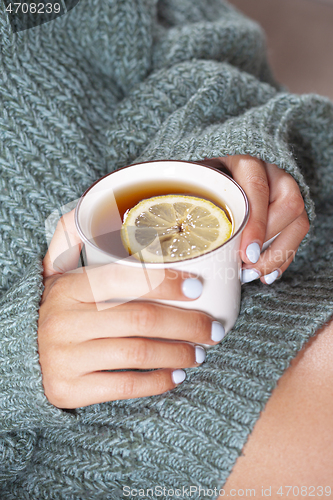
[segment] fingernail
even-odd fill
[[[246,250],[246,254],[251,263],[255,263],[254,264],[259,260],[260,254],[260,247],[258,243],[254,242],[254,243],[249,244]]]
[[[257,279],[261,276],[260,272],[254,269],[244,269],[242,270],[241,279],[242,283],[247,283]]]
[[[195,349],[195,357],[196,363],[201,364],[205,361],[206,356],[206,352],[204,348],[200,346],[196,346]]]
[[[277,270],[274,271],[269,274],[263,277],[266,283],[267,284],[271,284],[277,279],[279,275],[279,271]]]
[[[182,383],[185,379],[186,378],[186,374],[184,370],[180,369],[179,369],[172,371],[172,378],[173,382],[177,385]]]
[[[185,280],[184,280],[182,284],[182,289],[183,293],[187,298],[196,299],[202,294],[203,288],[201,281],[195,278],[189,278]]]
[[[225,334],[225,330],[221,323],[217,322],[218,321],[214,321],[212,322],[211,333],[211,339],[215,342],[219,342],[224,338]]]

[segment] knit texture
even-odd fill
[[[221,0],[82,0],[68,14],[36,28],[13,34],[2,2],[0,6],[0,271],[0,480],[1,500],[115,500],[124,498],[123,485],[135,488],[222,487],[279,378],[308,339],[330,318],[333,312],[333,200],[333,106],[329,100],[313,95],[291,95],[275,83],[266,61],[265,39],[261,28]],[[38,306],[43,288],[41,261],[47,249],[44,222],[51,212],[78,198],[90,184],[106,173],[133,162],[156,159],[200,160],[230,154],[249,154],[285,169],[299,182],[313,231],[283,278],[269,287],[257,282],[243,286],[241,313],[235,326],[221,344],[209,350],[203,366],[187,370],[187,380],[174,390],[159,396],[106,403],[66,412],[53,407],[44,396],[38,356],[37,332]]]

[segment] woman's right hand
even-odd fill
[[[109,264],[101,266],[91,266],[75,269],[82,245],[74,225],[74,213],[70,212],[61,219],[44,260],[44,289],[39,314],[38,343],[45,395],[52,404],[61,408],[75,408],[108,401],[142,397],[163,393],[173,388],[184,380],[185,374],[182,368],[197,366],[205,360],[205,350],[199,344],[214,345],[224,337],[223,327],[209,316],[201,312],[178,308],[149,301],[151,299],[191,300],[200,293],[200,281],[173,270],[149,270],[149,280],[160,284],[147,293],[147,281],[142,279],[142,269],[134,268],[119,264]],[[142,300],[111,304],[106,301],[120,298],[138,297]],[[130,371],[134,369],[159,369],[146,372]]]

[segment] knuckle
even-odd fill
[[[254,226],[258,235],[263,235],[263,237],[266,233],[267,228],[267,224],[266,221],[262,220],[263,219],[256,217],[258,218],[252,219],[253,228]]]
[[[300,228],[301,233],[305,236],[309,231],[310,227],[310,223],[306,213],[305,214],[305,210],[303,215],[299,217],[298,223]]]
[[[45,340],[51,340],[60,339],[64,337],[68,329],[68,319],[67,314],[57,311],[53,311],[53,314],[48,314],[40,325],[38,331],[38,338]]]
[[[53,371],[54,367],[54,363],[57,358],[57,353],[54,344],[49,344],[49,343],[45,345],[39,341],[39,361],[43,372],[48,373],[49,371]]]
[[[305,235],[309,232],[310,228],[310,223],[307,217],[304,222],[304,229]]]
[[[147,340],[143,339],[135,339],[127,353],[128,361],[136,367],[140,367],[146,365],[149,358],[149,346]]]
[[[264,176],[257,174],[252,174],[247,177],[247,183],[256,191],[260,191],[261,194],[263,194],[268,197],[269,195],[269,188],[267,180]]]
[[[284,203],[286,211],[290,213],[294,214],[295,218],[299,217],[303,212],[304,210],[304,202],[303,198],[299,192],[297,193],[298,192],[285,196]]]
[[[142,302],[134,308],[133,307],[131,321],[134,328],[137,333],[141,335],[146,335],[152,332],[156,325],[157,321],[157,309],[155,305],[151,303],[145,302],[147,303]]]
[[[39,345],[39,359],[42,371],[48,378],[49,374],[50,374],[57,379],[61,376],[66,378],[72,370],[70,362],[70,353],[65,349],[61,346],[54,343],[49,343],[45,344]]]
[[[54,280],[50,285],[48,289],[47,300],[52,302],[59,303],[59,299],[61,299],[65,296],[65,292],[67,285],[65,275],[64,275]]]
[[[129,399],[134,398],[136,393],[137,389],[136,379],[134,378],[133,374],[129,373],[124,373],[122,379],[120,383],[120,392],[123,398],[125,399]]]
[[[48,314],[42,321],[39,322],[38,335],[39,342],[41,340],[53,338],[54,333],[56,330],[56,314],[52,315]],[[41,316],[40,319],[41,320]]]
[[[71,354],[68,350],[64,349],[59,345],[51,343],[39,347],[39,360],[41,368],[44,388],[46,397],[53,405],[61,408],[72,407],[67,405],[74,403],[73,384],[69,381],[74,377],[75,378],[74,369],[71,368]]]
[[[166,391],[167,390],[166,383],[166,376],[164,371],[160,370],[156,370],[154,373],[154,394],[160,394]]]
[[[52,276],[45,278],[43,283],[44,285],[44,289],[42,299],[42,304],[44,303],[49,293],[49,292],[53,286],[53,283],[59,278],[56,276]]]
[[[45,394],[50,403],[59,408],[65,408],[70,407],[70,402],[74,400],[71,396],[71,392],[72,392],[70,384],[66,381],[67,380],[49,377],[43,382],[44,386]]]

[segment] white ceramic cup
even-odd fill
[[[136,164],[114,171],[95,182],[81,197],[76,207],[75,216],[76,226],[81,239],[85,243],[86,265],[101,265],[113,263],[142,269],[142,280],[148,280],[147,292],[162,282],[150,280],[149,270],[170,268],[191,273],[203,283],[202,295],[194,301],[159,300],[159,302],[179,307],[204,311],[223,324],[226,333],[233,327],[239,313],[241,290],[241,262],[239,251],[241,236],[249,217],[249,203],[243,189],[229,176],[212,167],[192,162],[165,160]],[[120,258],[105,251],[98,247],[93,237],[92,224],[94,213],[104,200],[108,199],[108,206],[111,207],[108,231],[120,231],[122,222],[116,202],[117,191],[122,191],[130,186],[155,182],[160,185],[164,181],[170,183],[185,183],[200,197],[200,190],[210,193],[212,198],[228,208],[232,216],[233,230],[231,238],[221,246],[200,256],[185,260],[169,263],[142,263],[131,256]],[[121,300],[121,303],[140,298],[134,297]]]

